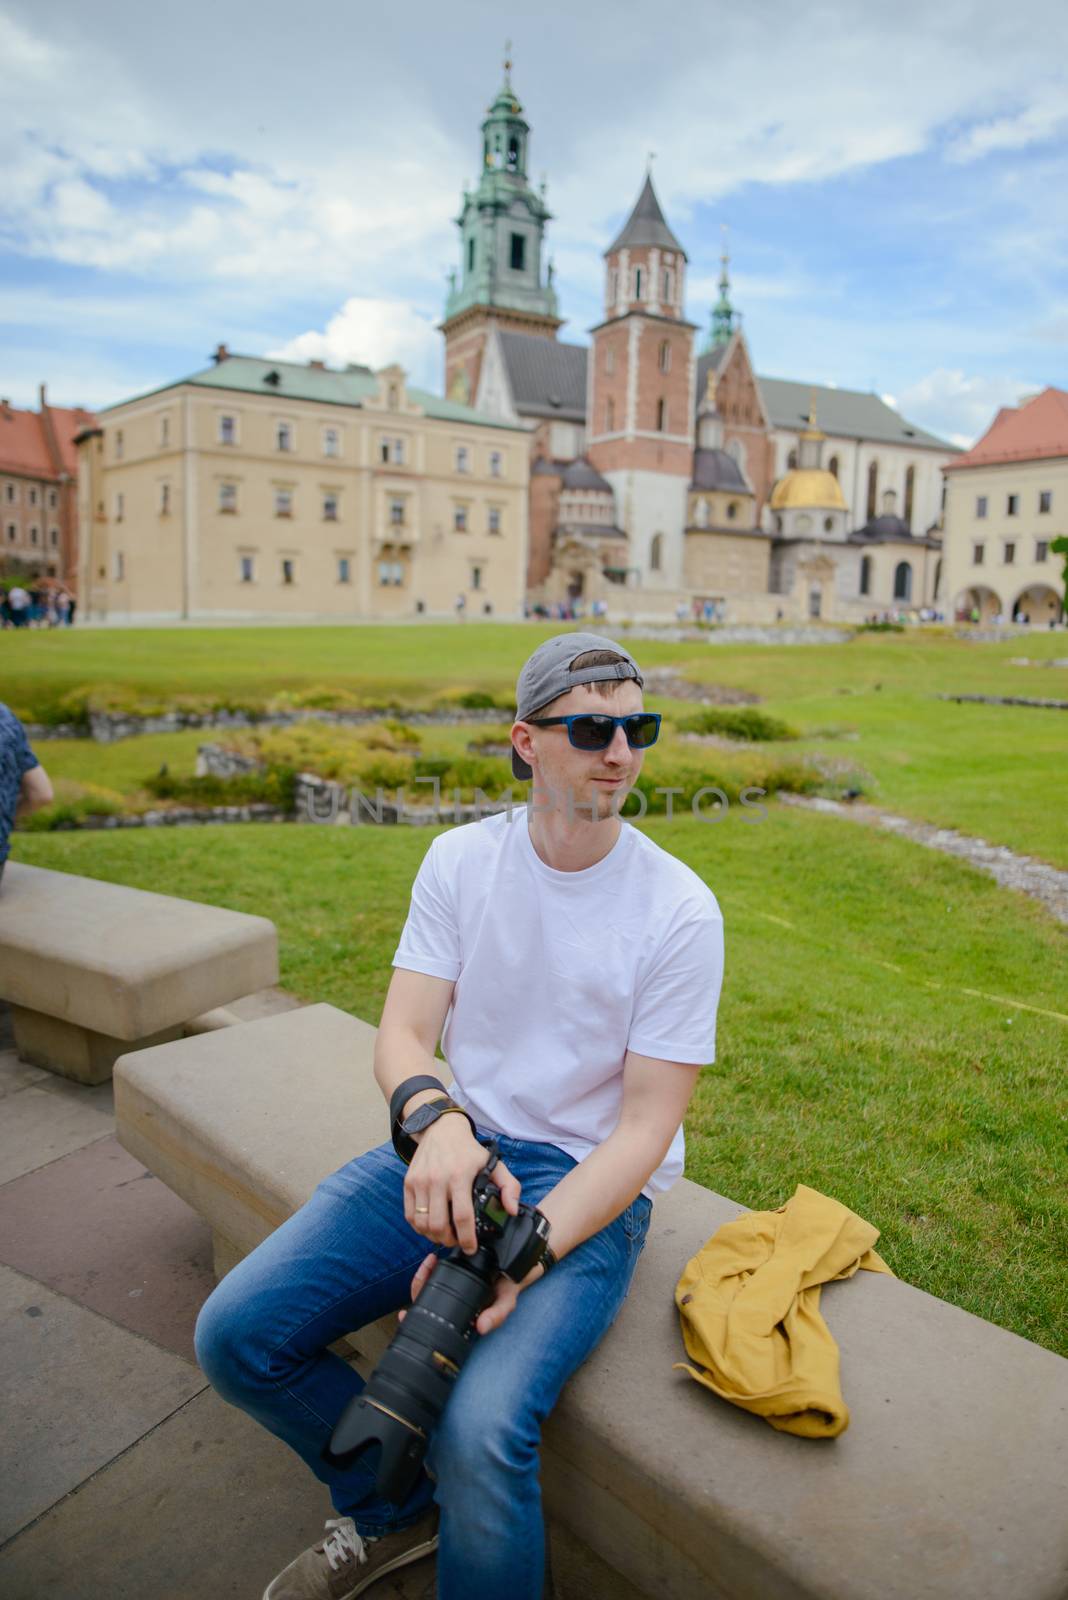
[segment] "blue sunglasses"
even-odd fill
[[[531,726],[544,727],[563,725],[567,727],[570,745],[584,751],[600,751],[608,748],[614,737],[616,727],[623,727],[630,749],[644,749],[653,745],[658,739],[662,714],[642,712],[623,716],[589,713],[542,719],[526,719]]]

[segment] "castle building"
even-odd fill
[[[959,619],[1021,621],[1044,626],[1063,618],[1062,607],[1068,549],[1054,543],[1068,539],[1068,391],[1050,387],[1012,407],[1004,407],[972,449],[960,455],[947,467],[948,486],[945,533],[945,592],[949,609]]]
[[[236,354],[221,345],[210,368],[107,409],[80,435],[81,591],[85,615],[111,621],[220,617],[371,619],[452,615],[462,594],[466,616],[521,617],[526,574],[529,454],[527,436],[510,425],[409,386],[401,367],[337,369]]]
[[[45,577],[58,579],[72,592],[77,593],[78,525],[76,435],[94,420],[89,412],[50,405],[44,384],[39,387],[39,410],[19,410],[0,399],[0,572],[16,573],[30,579]]]
[[[648,171],[634,207],[604,254],[604,311],[586,346],[563,341],[551,266],[542,277],[548,209],[526,180],[530,134],[505,67],[506,79],[482,126],[484,173],[478,189],[466,195],[459,219],[461,265],[448,297],[444,321],[446,390],[528,433],[531,453],[528,600],[613,600],[634,612],[673,612],[681,601],[709,602],[740,621],[792,617],[857,618],[875,609],[934,604],[945,464],[958,452],[910,422],[873,394],[757,376],[732,298],[727,248],[722,249],[718,290],[700,352],[686,306],[687,251],[667,221]]]

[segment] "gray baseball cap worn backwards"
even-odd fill
[[[601,681],[632,679],[641,687],[645,681],[633,657],[614,640],[589,633],[570,632],[548,639],[530,656],[518,675],[516,693],[516,720],[525,720],[547,704],[580,684]],[[609,650],[624,658],[617,663],[573,669],[570,664],[578,657],[592,650]],[[532,770],[512,746],[512,771],[517,780],[526,781],[533,777]]]

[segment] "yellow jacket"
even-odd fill
[[[851,1276],[859,1269],[893,1274],[872,1248],[880,1232],[837,1201],[801,1184],[790,1200],[777,1211],[751,1212],[721,1226],[687,1265],[674,1291],[687,1354],[696,1365],[675,1364],[721,1397],[766,1419],[775,1429],[811,1438],[835,1437],[847,1428],[850,1416],[840,1389],[838,1349],[818,1308],[822,1283]]]

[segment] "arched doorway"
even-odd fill
[[[985,586],[974,586],[958,593],[953,606],[955,621],[968,622],[973,620],[973,611],[978,613],[978,622],[983,625],[991,624],[997,615],[1002,615],[1007,620],[1001,600],[993,590]]]
[[[1058,621],[1060,614],[1061,598],[1051,586],[1042,584],[1035,584],[1027,588],[1014,600],[1011,613],[1012,619],[1021,613],[1025,621],[1033,625],[1048,627],[1050,621]]]
[[[912,590],[912,568],[910,562],[902,561],[897,564],[894,575],[893,599],[906,603],[911,602]]]

